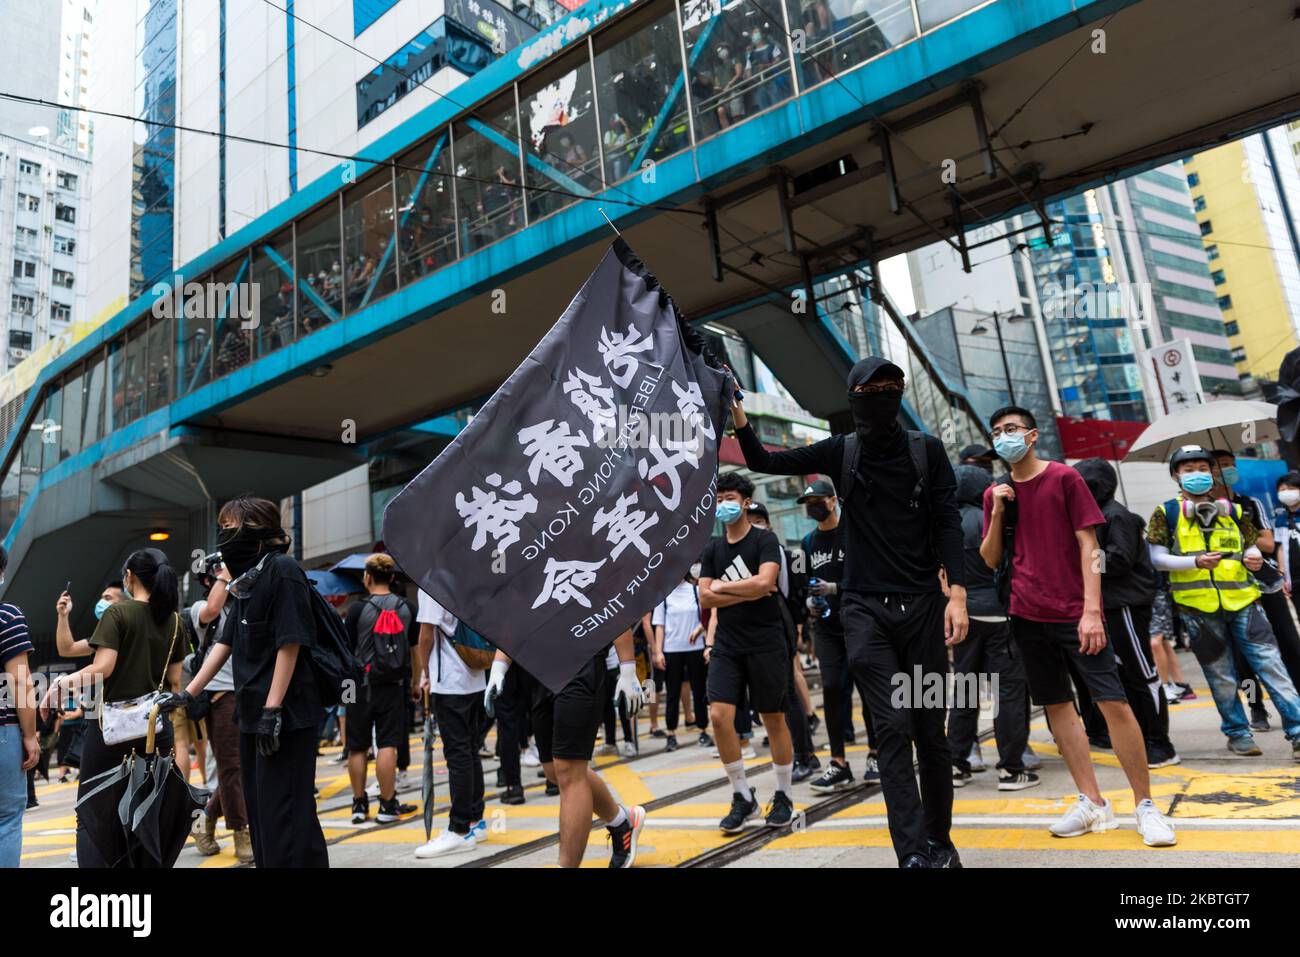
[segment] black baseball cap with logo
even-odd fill
[[[805,488],[804,493],[796,499],[797,504],[804,504],[809,498],[826,497],[834,497],[836,493],[833,485],[827,478],[817,478]]]

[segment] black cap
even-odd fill
[[[905,379],[905,373],[899,366],[882,357],[876,356],[869,356],[858,361],[849,372],[847,379],[847,387],[851,390],[882,375],[894,378]]]
[[[971,444],[961,450],[958,457],[960,463],[972,458],[979,459],[992,459],[995,454],[991,449],[979,444]]]
[[[751,516],[759,516],[766,520],[770,521],[770,517],[767,509],[765,505],[759,502],[751,502],[748,509]]]
[[[804,504],[809,498],[820,497],[832,497],[836,495],[835,490],[831,482],[824,478],[818,478],[808,485],[803,493],[796,500],[797,504]]]

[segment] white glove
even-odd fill
[[[493,717],[495,710],[495,702],[502,692],[505,679],[510,664],[502,661],[494,661],[491,667],[486,688],[484,694],[484,707],[488,717]]]
[[[826,581],[819,581],[816,585],[810,586],[808,590],[810,594],[820,597],[824,597],[833,596],[838,594],[838,588],[837,583]]]
[[[636,662],[619,662],[619,675],[614,693],[615,706],[619,704],[620,696],[623,699],[627,714],[630,717],[638,713],[644,701],[644,691],[636,674]]]

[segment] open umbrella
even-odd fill
[[[190,786],[175,765],[174,754],[158,755],[155,749],[155,727],[158,711],[156,704],[150,715],[145,754],[130,753],[120,765],[85,782],[89,787],[75,805],[78,822],[108,866],[167,868],[173,867],[190,832],[194,815],[206,804],[211,792]]]
[[[347,595],[362,593],[364,589],[359,580],[352,576],[324,570],[306,571],[306,576],[320,594],[328,598],[337,595]]]
[[[424,756],[422,780],[423,819],[426,841],[431,840],[432,824],[434,813],[433,803],[434,799],[434,768],[433,753],[437,732],[437,726],[427,689],[423,695],[425,713],[423,742],[424,748]]]
[[[1199,445],[1209,450],[1222,449],[1234,452],[1245,446],[1277,440],[1280,436],[1276,420],[1277,409],[1269,402],[1225,399],[1208,403],[1160,418],[1146,429],[1133,443],[1124,462],[1166,462],[1179,447],[1186,445]]]

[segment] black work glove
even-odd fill
[[[179,708],[186,708],[194,699],[186,689],[179,692],[164,692],[156,701],[161,713],[165,714]]]
[[[255,729],[257,752],[264,757],[269,757],[276,753],[279,747],[279,738],[282,726],[281,708],[264,708]]]

